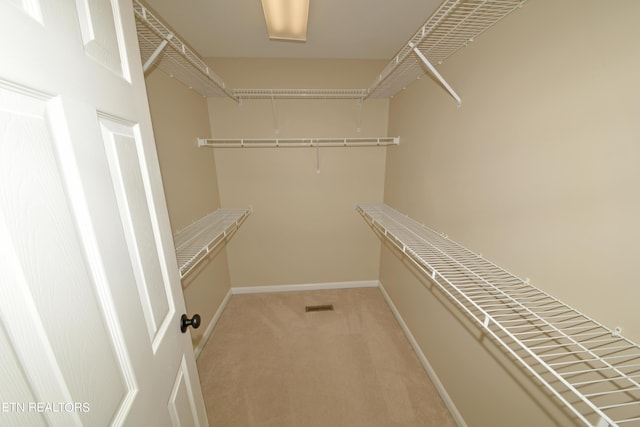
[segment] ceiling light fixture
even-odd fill
[[[305,42],[307,35],[307,25],[309,6],[309,0],[261,0],[269,37],[271,40],[288,40]]]

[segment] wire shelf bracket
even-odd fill
[[[462,102],[460,97],[435,68],[422,53],[418,48],[414,46],[413,49],[414,52],[429,70],[444,87],[455,100],[459,108]]]
[[[155,50],[149,57],[143,65],[143,72],[146,73],[151,66],[156,60],[160,54],[164,49],[167,45],[170,39],[173,38],[173,34],[169,34],[167,37],[162,40]]]
[[[620,335],[620,328],[612,330],[505,270],[466,248],[384,204],[359,204],[356,209],[380,237],[389,241],[435,284],[470,318],[475,322],[549,391],[586,425],[600,427],[617,426],[621,427],[640,426],[640,345]]]
[[[251,213],[251,208],[244,209],[219,209],[199,219],[174,235],[174,241],[179,269],[181,278],[186,276],[210,253],[223,242],[227,240],[241,225]]]

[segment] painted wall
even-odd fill
[[[206,100],[195,92],[158,70],[153,70],[146,78],[150,108],[165,193],[172,230],[174,234],[208,213],[220,207],[215,165],[212,152],[198,148],[196,142],[196,137],[208,137],[210,131]],[[202,327],[191,330],[194,346],[199,344],[204,332],[230,288],[226,248],[222,247],[182,280],[187,311],[190,316],[198,312],[202,318]]]
[[[438,68],[464,100],[461,109],[436,83],[425,77],[391,100],[388,132],[402,136],[401,146],[387,153],[384,202],[450,237],[612,328],[621,326],[623,334],[640,343],[638,308],[640,289],[636,267],[640,249],[640,60],[638,52],[640,2],[629,0],[611,2],[574,0],[532,0]],[[469,425],[567,426],[573,423],[515,365],[433,287],[405,265],[393,250],[382,248],[380,278]]]
[[[356,203],[364,201],[382,201],[383,192],[386,148],[324,148],[319,149],[319,173],[316,148],[290,148],[214,149],[221,202],[224,207],[243,207],[251,205],[254,211],[234,237],[233,244],[228,246],[229,266],[232,286],[255,286],[377,280],[379,265],[379,242],[354,209]],[[213,138],[334,137],[387,136],[388,100],[365,101],[361,113],[358,100],[276,100],[273,106],[270,100],[245,100],[240,105],[226,98],[209,98],[208,103]],[[213,68],[233,88],[366,88],[384,64],[378,61],[268,60],[216,60],[209,61]]]

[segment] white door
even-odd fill
[[[0,0],[0,425],[12,426],[207,425],[206,415],[189,334],[180,333],[180,318],[185,310],[153,138],[130,0]]]

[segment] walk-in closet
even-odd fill
[[[461,425],[633,425],[640,422],[637,290],[632,258],[639,253],[637,224],[640,145],[638,123],[640,87],[633,77],[640,68],[631,40],[640,39],[630,18],[640,12],[635,4],[530,1],[462,2],[447,1],[421,23],[390,60],[359,58],[304,58],[304,47],[294,46],[300,57],[205,58],[203,66],[212,73],[217,94],[202,99],[165,75],[181,62],[165,54],[147,79],[165,185],[182,180],[188,189],[167,190],[169,210],[178,229],[197,218],[205,198],[214,207],[251,207],[252,215],[225,248],[229,273],[212,286],[210,277],[195,278],[186,290],[187,302],[211,317],[225,293],[276,291],[278,286],[344,284],[376,280],[399,315]],[[158,10],[190,34],[198,34],[179,13],[182,7],[156,0]],[[200,115],[204,133],[199,133],[186,116]],[[212,297],[189,300],[189,293],[210,292]],[[200,168],[185,165],[196,158]],[[176,104],[178,91],[186,104]],[[153,44],[153,35],[140,45]],[[205,43],[200,35],[192,43]]]

